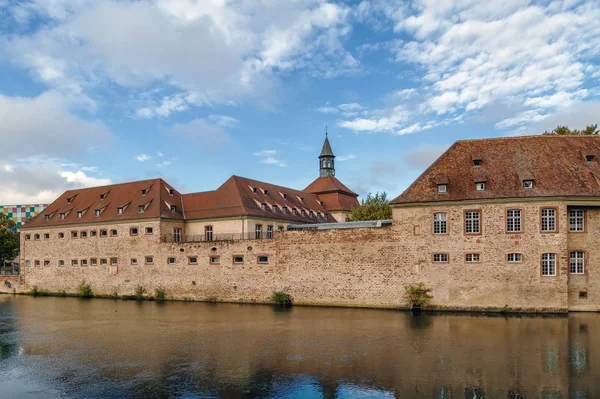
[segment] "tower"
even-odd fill
[[[335,172],[334,161],[335,156],[332,151],[327,135],[327,130],[326,133],[326,137],[322,149],[321,153],[318,158],[319,158],[320,172],[320,177],[322,178],[324,177],[335,176]]]

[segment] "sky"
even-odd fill
[[[184,193],[214,190],[233,174],[302,190],[318,176],[318,158],[326,128],[336,157],[336,177],[363,197],[369,192],[386,191],[390,199],[396,197],[455,140],[537,134],[560,124],[579,129],[599,120],[600,1],[573,0],[555,1],[499,0],[367,0],[359,1],[279,0],[0,0],[0,204],[48,203],[69,189],[161,177]]]

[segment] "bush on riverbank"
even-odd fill
[[[291,306],[293,303],[293,298],[288,294],[282,291],[276,291],[272,294],[271,299],[276,305],[283,306]]]
[[[165,287],[160,286],[156,288],[155,289],[155,299],[159,301],[162,301],[166,299],[167,295],[167,292]]]
[[[139,285],[137,285],[134,291],[134,298],[137,300],[143,300],[147,291],[143,286]]]
[[[405,299],[408,301],[412,308],[421,308],[425,307],[430,304],[433,297],[430,293],[431,289],[426,287],[421,282],[417,284],[409,284],[405,285]]]
[[[78,288],[78,296],[82,298],[91,298],[94,296],[91,288],[91,284],[86,282],[84,279],[79,285]]]
[[[35,297],[40,296],[47,296],[51,295],[49,291],[41,289],[38,288],[37,285],[35,285],[30,289],[29,294]]]

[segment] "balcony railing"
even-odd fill
[[[6,265],[4,266],[0,266],[0,276],[16,276],[20,274],[19,271],[19,266],[17,265]]]
[[[163,236],[161,240],[168,243],[181,242],[187,243],[192,242],[205,242],[228,241],[255,240],[266,239],[271,239],[275,237],[276,232],[269,233],[265,232],[259,233],[254,232],[250,233],[219,233],[196,235],[187,235],[175,236],[172,234]]]

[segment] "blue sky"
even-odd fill
[[[337,176],[359,194],[385,190],[391,198],[400,194],[449,144],[460,139],[536,134],[562,123],[574,128],[599,121],[598,91],[600,44],[600,3],[596,1],[458,0],[271,1],[267,0],[141,0],[137,1],[83,0],[0,0],[0,164],[0,204],[50,202],[67,189],[162,176],[183,192],[212,190],[234,174],[301,189],[318,176],[318,157],[326,126],[337,160]]]

